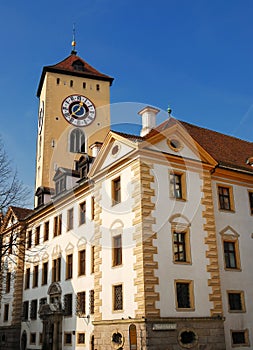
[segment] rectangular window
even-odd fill
[[[79,207],[79,224],[81,225],[85,223],[86,221],[86,202],[84,202],[80,204]]]
[[[77,344],[81,345],[82,343],[82,345],[85,344],[85,333],[77,333]]]
[[[229,291],[227,292],[228,296],[228,306],[229,312],[245,312],[245,308],[244,295],[243,291]]]
[[[73,266],[73,254],[70,254],[66,256],[66,279],[70,279],[72,278]]]
[[[52,282],[59,282],[61,279],[61,259],[60,257],[58,258],[53,260],[52,265]]]
[[[61,193],[65,191],[66,189],[66,176],[61,177],[59,180],[58,179],[55,183],[56,195]]]
[[[94,314],[94,305],[95,299],[94,294],[94,290],[90,290],[89,293],[89,312],[90,314]]]
[[[173,198],[179,199],[183,199],[182,184],[182,174],[178,174],[170,173],[170,196]]]
[[[33,288],[38,287],[38,281],[39,271],[39,267],[37,264],[35,267],[34,265],[33,276]]]
[[[46,285],[48,283],[47,279],[48,281],[48,262],[44,262],[42,265],[42,285]]]
[[[86,265],[86,250],[84,249],[82,250],[80,250],[78,254],[79,256],[78,273],[79,276],[84,275],[85,275]]]
[[[248,330],[243,330],[237,331],[233,330],[232,332],[231,330],[232,346],[249,346]]]
[[[57,235],[61,235],[62,231],[62,216],[61,214],[57,216],[54,219],[54,237],[59,236]]]
[[[112,241],[113,245],[112,249],[113,255],[112,259],[113,261],[113,266],[118,266],[122,264],[122,237],[121,235],[117,235],[112,238],[113,242]]]
[[[72,316],[72,294],[65,294],[64,297],[64,315],[67,316]]]
[[[25,278],[25,289],[29,289],[30,287],[30,268],[28,268],[26,269]]]
[[[30,229],[27,233],[27,249],[31,248],[32,244],[32,232]]]
[[[23,322],[24,321],[28,320],[29,305],[29,301],[25,301],[24,303],[23,301],[22,317]]]
[[[35,246],[38,245],[39,245],[40,241],[40,226],[38,226],[37,228],[36,226],[35,233]]]
[[[223,210],[227,210],[229,211],[234,210],[233,198],[232,191],[232,187],[222,186],[218,186],[218,191],[219,205],[219,209]]]
[[[121,202],[121,185],[120,176],[112,181],[112,205],[115,205]]]
[[[31,345],[35,345],[36,343],[36,333],[32,332],[34,333],[30,333],[30,343]]]
[[[173,258],[175,263],[191,263],[190,244],[190,235],[188,227],[185,231],[177,231],[173,230],[172,232],[173,244]]]
[[[95,246],[91,246],[91,273],[94,273],[95,267]]]
[[[67,231],[72,230],[73,228],[74,216],[73,218],[74,212],[73,208],[72,208],[68,210],[67,215]]]
[[[253,192],[249,191],[248,194],[249,192],[249,198],[250,212],[252,216],[253,214]]]
[[[238,267],[236,253],[236,243],[232,241],[225,241],[223,242],[224,246],[224,251],[225,263],[225,267],[231,269],[237,269]]]
[[[177,309],[189,309],[193,310],[194,306],[193,299],[193,294],[192,281],[176,281],[175,288],[176,286],[176,305]]]
[[[77,300],[76,311],[78,316],[80,317],[85,315],[86,313],[86,304],[85,300],[86,294],[84,291],[82,292],[77,293]]]
[[[49,221],[48,221],[44,223],[44,242],[49,240]]]
[[[122,285],[116,285],[114,286],[113,287],[113,309],[114,311],[123,310],[123,290]]]
[[[37,300],[33,300],[31,301],[30,314],[30,319],[32,320],[36,320],[37,318]]]
[[[64,345],[72,345],[72,336],[71,332],[64,332]]]
[[[5,292],[8,293],[10,292],[11,282],[11,272],[7,272],[6,277],[6,287]]]
[[[91,198],[91,220],[94,220],[95,214],[95,199],[93,195]]]
[[[5,322],[8,321],[9,315],[9,304],[5,304],[4,307],[4,320]]]

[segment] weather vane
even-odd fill
[[[75,33],[75,22],[73,25],[73,29],[72,31],[73,35],[72,42],[71,46],[72,44],[72,49],[71,54],[75,54],[77,53],[76,48]]]

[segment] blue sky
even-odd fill
[[[6,148],[23,181],[33,189],[34,178],[38,101],[36,97],[36,91],[43,66],[57,63],[69,55],[71,50],[72,26],[75,22],[78,54],[97,69],[115,78],[111,91],[111,103],[131,102],[152,105],[164,110],[170,105],[176,118],[238,137],[252,140],[253,109],[253,2],[246,0],[241,1],[229,0],[159,0],[153,1],[145,0],[77,0],[73,2],[64,0],[24,1],[15,0],[1,2],[0,7],[1,56],[0,61],[0,99],[1,103],[0,120],[0,131]],[[112,114],[112,124],[125,122],[138,123],[140,117],[127,107],[125,112]]]

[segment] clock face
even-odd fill
[[[65,119],[70,123],[78,127],[87,126],[93,122],[96,116],[95,106],[94,105],[89,99],[84,96],[80,95],[71,95],[64,99],[62,103],[62,113]]]
[[[42,100],[40,104],[39,112],[38,121],[38,129],[40,135],[41,133],[43,124],[44,112],[44,101]]]

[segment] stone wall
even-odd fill
[[[138,319],[106,321],[94,322],[94,350],[109,350],[113,349],[126,350],[178,350],[186,349],[201,350],[225,350],[224,325],[224,320],[220,318],[208,318],[160,318],[147,320],[143,319]],[[137,340],[137,347],[130,348],[129,339],[129,328],[132,323],[136,326]],[[122,341],[117,344],[113,342],[113,334],[119,335]]]
[[[1,327],[0,330],[0,350],[20,350],[20,337],[21,327],[20,325],[18,326],[13,326]]]

